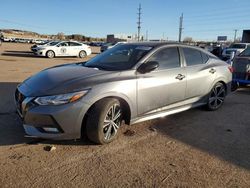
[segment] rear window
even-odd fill
[[[183,48],[184,55],[185,57],[187,67],[188,66],[192,66],[202,64],[204,63],[201,52],[198,50],[190,48]],[[206,59],[205,56],[204,58]]]

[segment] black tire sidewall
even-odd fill
[[[106,144],[111,142],[117,137],[118,133],[108,140],[104,139],[103,126],[105,116],[106,118],[107,113],[111,106],[115,105],[113,104],[119,104],[117,105],[121,106],[119,100],[112,98],[107,98],[97,102],[93,107],[90,112],[87,121],[86,128],[88,139],[98,144]]]
[[[83,50],[79,52],[79,57],[81,58],[85,58],[87,55],[87,53]],[[84,53],[84,56],[81,56],[81,53]]]

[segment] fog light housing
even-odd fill
[[[46,132],[55,133],[59,133],[60,132],[57,128],[47,127],[46,127],[41,128]]]

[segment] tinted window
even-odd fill
[[[157,61],[159,64],[159,69],[168,69],[180,67],[180,62],[178,48],[176,47],[169,47],[171,48],[167,48],[160,50],[150,57],[148,61]]]
[[[187,66],[191,66],[201,64],[203,64],[203,60],[201,54],[201,52],[197,50],[189,48],[183,48],[183,50]]]
[[[202,52],[201,53],[202,58],[204,65],[209,59],[208,55]]]
[[[74,42],[70,42],[70,46],[81,46],[81,44]]]
[[[67,42],[63,42],[58,45],[60,46],[69,46],[69,43]]]

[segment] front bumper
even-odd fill
[[[38,56],[46,56],[46,51],[38,50],[39,51],[35,51],[34,54]]]
[[[17,110],[19,115],[23,121],[23,125],[25,132],[28,136],[43,138],[48,139],[62,140],[67,139],[77,139],[81,137],[81,131],[83,118],[90,106],[90,105],[86,103],[81,100],[71,103],[63,105],[51,106],[39,106],[33,102],[34,98],[32,97],[24,97],[24,100],[20,101],[15,97],[16,104],[17,106]]]

